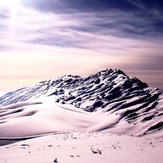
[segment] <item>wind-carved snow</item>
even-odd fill
[[[84,78],[78,76],[66,75],[55,80],[48,80],[40,82],[30,87],[22,88],[13,92],[10,92],[0,98],[0,102],[1,106],[0,111],[0,138],[27,137],[32,137],[37,135],[55,132],[82,131],[107,131],[117,133],[121,133],[138,135],[142,135],[161,130],[163,126],[162,115],[163,117],[163,98],[159,89],[150,87],[146,84],[134,77],[128,77],[125,73],[120,70],[109,69],[102,71]]]

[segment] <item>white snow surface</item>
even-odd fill
[[[17,142],[13,144],[10,144],[0,147],[0,162],[3,163],[50,163],[54,162],[61,163],[163,163],[163,157],[162,153],[163,149],[163,137],[155,137],[151,136],[143,137],[136,137],[124,135],[120,135],[100,132],[71,132],[67,133],[53,134]]]
[[[101,109],[98,111],[90,113],[78,108],[76,108],[71,105],[64,105],[53,102],[52,97],[42,98],[14,104],[0,108],[0,163],[50,163],[54,162],[59,163],[115,163],[163,163],[163,157],[162,153],[163,149],[163,138],[162,129],[139,137],[128,134],[131,133],[138,133],[139,129],[141,131],[143,127],[142,123],[139,125],[130,125],[125,120],[121,120],[120,114],[112,113]],[[163,98],[161,98],[157,109],[163,109]],[[117,132],[118,134],[112,133]]]
[[[88,132],[107,131],[115,133],[131,134],[138,135],[144,134],[146,130],[152,126],[152,125],[160,122],[160,118],[155,117],[152,121],[148,121],[143,123],[139,123],[136,121],[133,123],[129,123],[123,118],[123,114],[121,114],[121,109],[113,113],[109,112],[107,108],[101,109],[95,112],[87,112],[83,110],[67,104],[60,104],[56,103],[51,100],[52,97],[45,97],[47,98],[42,98],[19,103],[6,106],[0,108],[0,139],[13,139],[22,138],[33,137],[50,133],[61,132]],[[160,103],[157,108],[158,111],[162,110],[163,106],[163,98],[161,98]],[[139,113],[142,120],[147,115],[143,113]],[[157,127],[155,133],[157,129],[160,130]]]
[[[46,98],[38,100],[18,103],[19,104],[15,104],[1,108],[0,127],[0,138],[7,138],[11,139],[15,138],[36,137],[34,136],[50,133],[56,132],[60,132],[81,131],[79,132],[88,131],[97,131],[101,130],[106,126],[110,126],[114,125],[119,118],[113,115],[109,117],[107,113],[103,114],[100,112],[96,112],[90,113],[74,107],[70,105],[65,105],[52,102],[49,98]]]

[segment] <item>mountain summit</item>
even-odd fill
[[[98,113],[102,114],[106,114],[111,117],[107,119],[104,117],[105,121],[111,121],[111,118],[116,117],[110,125],[105,125],[102,127],[98,127],[97,131],[98,130],[103,130],[108,129],[114,132],[128,132],[133,130],[135,134],[135,128],[134,126],[138,126],[136,130],[140,130],[141,127],[144,130],[137,133],[147,133],[152,131],[159,130],[163,127],[163,123],[161,120],[162,114],[163,116],[162,108],[159,104],[162,99],[160,95],[162,92],[157,88],[153,88],[142,82],[138,79],[134,77],[130,77],[126,75],[123,71],[119,70],[106,69],[97,73],[84,78],[78,76],[70,75],[66,75],[54,80],[48,80],[40,82],[32,86],[19,89],[15,91],[6,94],[0,98],[0,104],[3,109],[8,107],[17,106],[16,104],[24,101],[35,100],[42,98],[47,98],[56,103],[73,105],[77,109],[83,110],[85,112]],[[126,122],[129,126],[124,130],[120,129],[119,124]]]
[[[70,75],[66,75],[54,80],[50,80],[42,81],[32,86],[19,89],[15,91],[6,94],[0,98],[0,104],[3,105],[13,104],[18,102],[45,96],[54,96],[54,101],[61,103],[68,103],[74,105],[75,107],[79,107],[85,110],[90,112],[94,111],[100,107],[104,107],[116,101],[122,101],[134,98],[139,96],[139,100],[134,100],[136,104],[146,101],[146,103],[151,102],[149,103],[156,101],[161,93],[161,91],[157,88],[148,87],[148,85],[142,82],[138,79],[134,77],[128,77],[123,71],[119,70],[106,69],[95,74],[89,76],[85,78],[78,76]],[[125,105],[123,101],[123,106]]]

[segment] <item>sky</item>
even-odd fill
[[[135,76],[145,82],[150,86],[157,87],[163,90],[163,5],[163,1],[159,0],[83,0],[0,0],[0,92],[8,91],[33,84],[40,81],[50,79],[54,79],[65,74],[75,74],[85,76],[92,74],[107,68],[120,69],[130,76]]]

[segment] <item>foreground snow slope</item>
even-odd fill
[[[18,142],[14,144],[10,144],[5,146],[0,146],[0,162],[3,163],[52,163],[55,159],[59,163],[163,163],[163,157],[162,153],[163,147],[163,137],[155,137],[150,136],[144,137],[135,137],[124,135],[119,135],[107,133],[97,132],[92,133],[88,132],[79,133],[75,133],[70,133],[54,134],[27,140]]]

